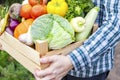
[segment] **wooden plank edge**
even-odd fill
[[[55,54],[62,55],[67,55],[72,51],[77,48],[81,46],[85,40],[81,41],[79,41],[71,44],[61,49],[50,51],[47,53],[46,52],[46,56],[50,56]]]
[[[28,46],[22,43],[18,40],[16,39],[12,36],[6,32],[5,32],[0,36],[0,40],[1,39],[4,41],[6,41],[4,42],[15,50],[21,52],[21,54],[32,60],[34,62],[40,65],[39,62],[39,57],[40,59],[39,54],[36,50],[35,50]]]
[[[35,63],[26,57],[24,56],[19,52],[14,49],[10,46],[5,43],[5,42],[0,39],[0,41],[3,46],[2,46],[5,51],[6,49],[6,53],[7,51],[10,56],[11,56],[22,65],[28,70],[32,73],[34,73],[35,69],[38,68],[36,69],[41,69],[40,66]]]
[[[35,45],[36,52],[37,50],[40,54],[40,58],[45,56],[48,51],[48,42],[44,40],[43,41],[39,40],[36,40]],[[48,64],[41,64],[41,69],[44,69],[48,67],[50,65]]]

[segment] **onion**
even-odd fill
[[[9,14],[12,19],[17,19],[21,16],[19,16],[20,14],[20,10],[22,5],[19,3],[13,3],[10,7],[8,11]]]
[[[11,27],[7,27],[6,29],[6,33],[7,32],[11,35],[13,36],[14,33],[13,32],[10,28]]]
[[[9,26],[12,31],[14,31],[16,27],[19,23],[20,22],[16,20],[11,18],[10,21],[10,22]]]

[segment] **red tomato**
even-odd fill
[[[42,4],[43,2],[43,0],[28,0],[29,4],[33,6],[38,4]]]
[[[42,15],[47,13],[46,5],[38,5],[40,4],[33,6],[31,10],[31,14],[30,12],[32,18],[34,19]]]
[[[31,17],[30,14],[30,10],[31,12],[32,6],[30,4],[26,4],[22,6],[20,10],[20,16],[21,16],[27,19]]]
[[[42,5],[42,14],[47,14],[47,6],[46,5]]]

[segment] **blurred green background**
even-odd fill
[[[28,71],[20,64],[10,56],[8,55],[9,54],[4,51],[0,51],[0,80],[34,80],[34,78],[32,74]]]

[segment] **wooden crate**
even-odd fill
[[[40,55],[49,56],[56,54],[62,55],[66,55],[73,50],[81,45],[83,41],[74,43],[69,45],[64,48],[58,50],[48,51],[48,53],[45,46],[44,48],[44,44],[39,44],[36,46],[41,47],[40,51],[39,49],[36,50],[22,43],[18,40],[16,39],[12,36],[6,32],[4,32],[0,37],[0,43],[1,43],[4,50],[10,54],[8,55],[10,55],[15,59],[27,69],[32,73],[34,73],[34,71],[36,68],[40,69],[44,68],[44,64],[43,66],[39,64]]]

